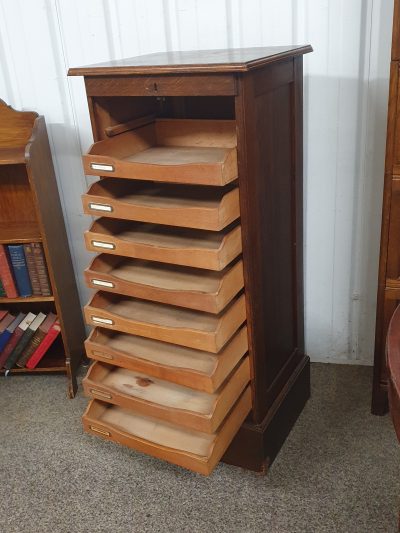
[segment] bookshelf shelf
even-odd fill
[[[26,297],[8,298],[0,297],[0,304],[31,303],[50,302],[54,302],[55,300],[54,296],[34,296],[30,297]]]
[[[45,280],[50,287],[52,295],[8,298],[0,296],[0,310],[9,312],[14,316],[20,313],[45,314],[53,313],[59,320],[60,333],[34,369],[12,367],[9,374],[65,373],[68,381],[68,395],[73,398],[77,389],[76,373],[84,350],[83,345],[85,332],[67,239],[44,118],[33,112],[17,112],[0,100],[0,245],[41,243],[40,260],[49,278]],[[28,266],[30,255],[26,255],[26,248],[22,250]],[[18,362],[11,359],[6,360],[9,366]],[[20,359],[21,365],[27,362]],[[0,375],[6,372],[2,369]]]
[[[58,364],[54,366],[49,366],[43,367],[39,366],[33,369],[23,368],[14,368],[10,370],[9,374],[27,374],[50,373],[56,373],[67,372],[67,366],[61,364],[62,359],[60,359]],[[5,374],[5,369],[0,370],[0,374]]]
[[[22,164],[25,163],[25,146],[20,146],[16,147],[0,147],[0,165]]]
[[[13,221],[11,225],[4,222],[0,222],[0,243],[3,244],[25,243],[36,242],[41,242],[42,238],[39,227],[36,222],[23,222],[21,223]],[[1,188],[1,181],[0,186]]]

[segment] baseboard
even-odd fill
[[[352,365],[369,366],[373,366],[373,361],[371,360],[344,359],[339,357],[311,357],[310,359],[311,363],[337,364],[342,365]]]
[[[288,382],[274,402],[261,424],[255,424],[248,420],[244,423],[222,459],[224,462],[258,472],[265,473],[274,460],[310,396],[310,361],[308,356],[304,356]]]

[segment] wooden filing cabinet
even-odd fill
[[[303,314],[302,143],[302,58],[310,46],[160,53],[69,70],[70,75],[84,76],[95,143],[83,157],[85,173],[101,177],[83,197],[84,212],[96,217],[85,235],[87,249],[98,253],[85,272],[86,283],[96,291],[85,309],[86,322],[94,327],[86,343],[87,356],[94,360],[83,385],[91,400],[82,422],[87,431],[198,472],[209,475],[219,460],[261,472],[273,461],[309,396],[309,359],[304,352]]]

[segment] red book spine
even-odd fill
[[[60,332],[60,325],[59,320],[57,320],[50,329],[38,347],[27,362],[25,367],[31,369],[35,368],[55,340]]]
[[[7,298],[14,298],[18,297],[18,293],[16,287],[12,274],[10,265],[8,261],[4,245],[0,245],[0,276]]]
[[[3,350],[0,355],[0,368],[2,368],[6,362],[9,356],[18,343],[23,334],[23,330],[18,327],[17,327],[14,332],[11,336]]]

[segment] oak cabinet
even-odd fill
[[[84,237],[88,249],[99,253],[85,273],[87,284],[98,291],[85,309],[86,321],[95,327],[86,343],[87,355],[95,361],[85,380],[85,390],[92,399],[83,418],[86,431],[207,475],[220,460],[261,472],[273,461],[309,396],[309,359],[304,352],[303,313],[303,231],[302,58],[310,46],[160,53],[69,70],[70,75],[84,76],[95,143],[83,157],[85,172],[101,177],[82,198],[86,214],[98,216]]]

